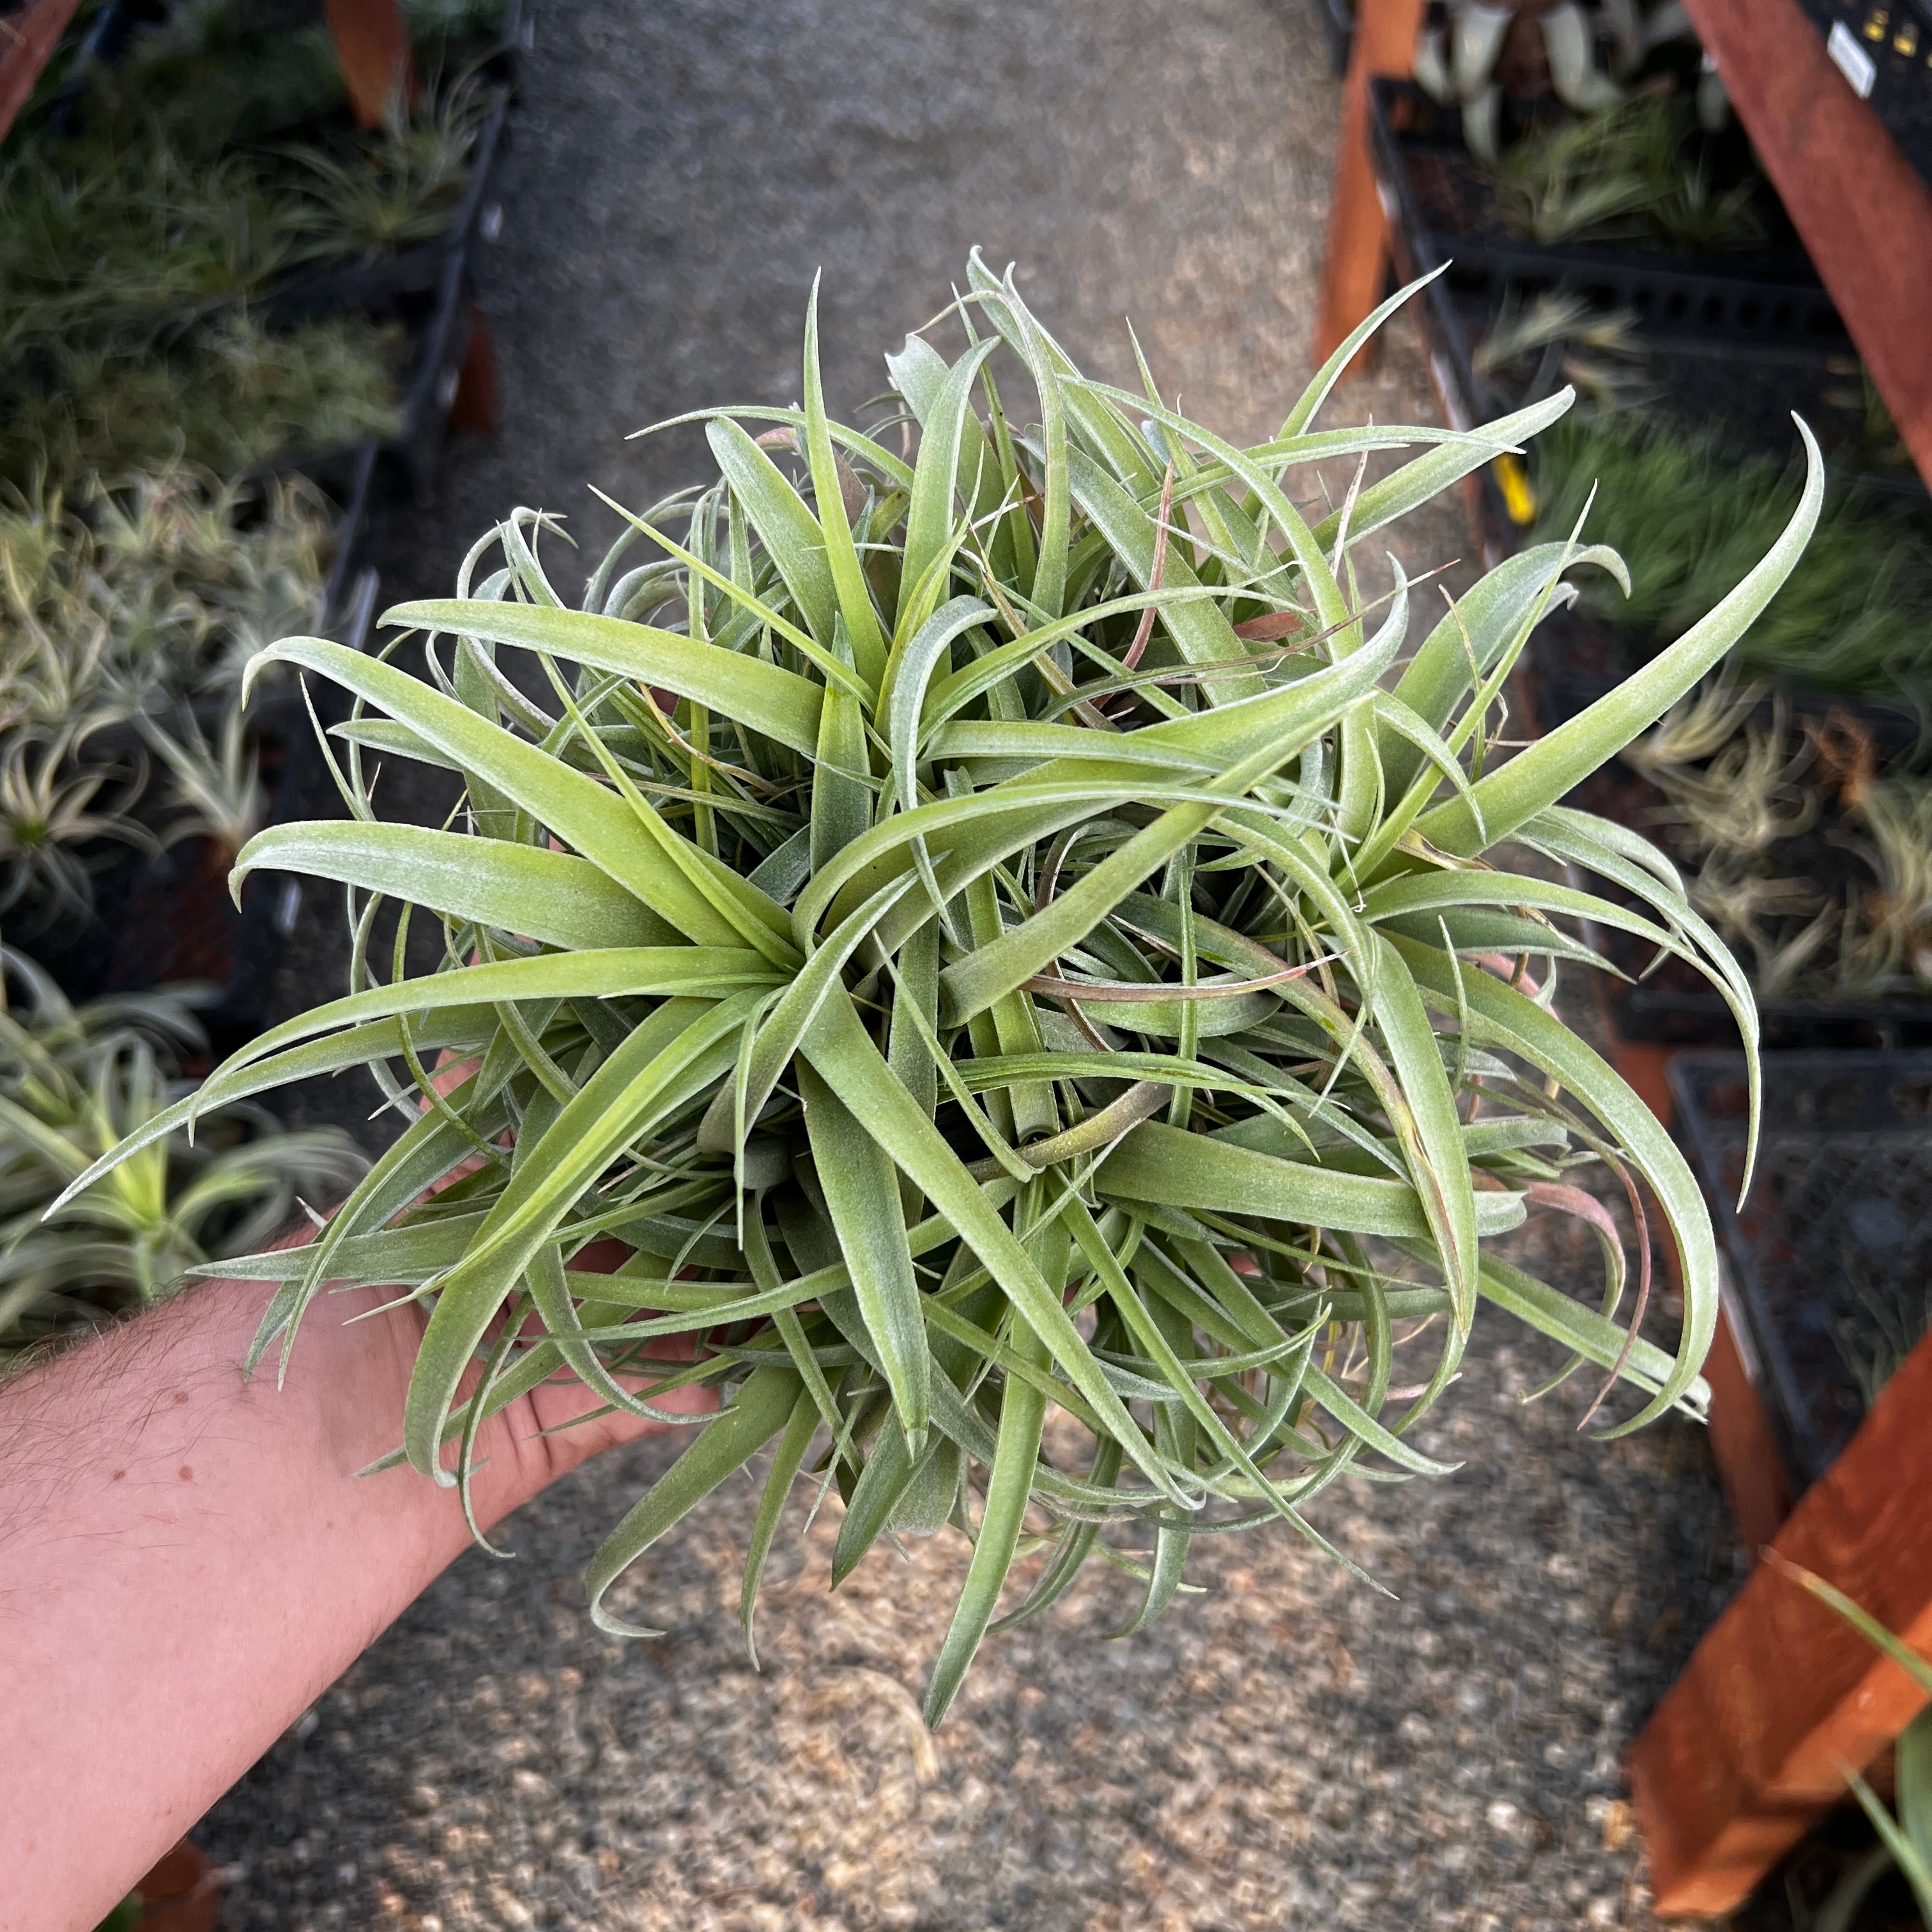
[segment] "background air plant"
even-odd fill
[[[171,777],[170,802],[179,814],[167,827],[166,842],[196,837],[208,838],[229,863],[268,819],[268,798],[260,779],[259,751],[248,736],[244,712],[238,702],[232,704],[224,715],[216,742],[211,746],[191,711],[183,713],[177,727],[171,730],[148,718],[142,720],[144,735]]]
[[[1572,0],[1544,8],[1485,4],[1484,0],[1450,0],[1438,19],[1426,20],[1418,37],[1412,69],[1417,82],[1438,103],[1459,105],[1465,141],[1472,154],[1492,165],[1498,160],[1505,97],[1553,94],[1563,106],[1582,115],[1600,115],[1622,104],[1652,54],[1677,40],[1694,40],[1689,17],[1677,0],[1646,10],[1633,0],[1585,7]],[[1712,75],[1696,90],[1696,112],[1707,128],[1720,126],[1728,106]]]
[[[332,1130],[288,1133],[261,1109],[244,1106],[209,1121],[190,1148],[184,1133],[168,1136],[43,1220],[54,1198],[104,1150],[151,1119],[182,1090],[173,1074],[181,1052],[205,1048],[189,989],[173,989],[72,1006],[46,974],[15,950],[0,949],[8,987],[0,989],[0,1360],[34,1342],[122,1310],[151,1304],[196,1264],[258,1244],[286,1221],[298,1186],[318,1190],[346,1184],[364,1165],[346,1138]]]
[[[1525,303],[1511,290],[1473,354],[1477,374],[1507,382],[1516,406],[1540,400],[1564,383],[1576,390],[1582,400],[1598,410],[1632,406],[1642,396],[1645,355],[1634,314],[1626,310],[1604,310],[1574,291],[1559,290],[1540,292]]]
[[[1874,780],[1861,790],[1853,810],[1864,834],[1864,848],[1877,885],[1859,902],[1858,929],[1845,946],[1845,964],[1850,974],[1872,983],[1932,989],[1932,783],[1922,777],[1892,776]]]
[[[386,621],[428,634],[430,680],[317,639],[289,639],[266,656],[338,681],[358,701],[338,736],[349,820],[270,828],[239,860],[342,881],[356,936],[350,993],[260,1037],[82,1178],[90,1186],[203,1108],[316,1072],[369,1066],[406,1124],[312,1247],[220,1264],[280,1282],[256,1352],[293,1346],[303,1312],[330,1281],[396,1283],[429,1314],[395,1459],[464,1492],[475,1425],[524,1388],[564,1374],[632,1411],[682,1383],[719,1386],[728,1403],[611,1534],[589,1577],[599,1624],[632,1631],[610,1591],[638,1556],[762,1449],[773,1452],[742,1594],[746,1631],[781,1511],[806,1466],[847,1502],[834,1568],[841,1577],[884,1534],[964,1530],[974,1556],[926,1703],[937,1724],[995,1616],[1030,1515],[1037,1562],[1012,1619],[1042,1612],[1097,1554],[1142,1580],[1138,1629],[1172,1598],[1194,1534],[1272,1523],[1321,1543],[1309,1506],[1343,1479],[1447,1473],[1414,1442],[1486,1301],[1553,1340],[1563,1358],[1638,1393],[1619,1430],[1703,1399],[1696,1372],[1715,1320],[1716,1250],[1695,1180],[1650,1112],[1550,1008],[1556,964],[1591,956],[1557,922],[1587,914],[1690,958],[1756,1030],[1742,974],[1632,837],[1556,802],[1711,668],[1790,571],[1818,509],[1817,468],[1789,530],[1717,610],[1600,706],[1498,765],[1490,736],[1502,685],[1569,567],[1622,570],[1613,554],[1558,542],[1510,558],[1416,642],[1405,582],[1371,599],[1357,580],[1365,542],[1567,408],[1568,394],[1478,431],[1311,427],[1332,383],[1393,302],[1338,350],[1268,442],[1241,449],[1142,393],[1089,380],[976,254],[951,359],[917,335],[887,365],[920,437],[909,459],[824,411],[814,302],[799,408],[704,412],[717,479],[628,522],[572,608],[542,556],[547,518],[516,512],[465,562],[454,599],[402,605]],[[1534,1206],[1574,1212],[1569,1175],[1588,1163],[1653,1202],[1682,1254],[1687,1314],[1673,1353],[1644,1340],[1618,1253],[1596,1302],[1574,1300],[1484,1250]],[[364,769],[370,751],[454,767],[466,802],[448,830],[380,823]],[[1504,838],[1633,883],[1641,913],[1498,865]],[[1408,457],[1310,525],[1285,479],[1381,450]],[[441,969],[400,977],[410,933],[440,928]],[[438,1052],[466,1070],[447,1095],[428,1078]]]
[[[278,190],[255,162],[232,154],[208,164],[188,159],[172,146],[153,142],[135,151],[107,154],[72,169],[39,147],[27,149],[0,172],[0,364],[34,344],[146,344],[200,313],[257,293],[288,263],[299,235],[299,202],[285,189]],[[31,379],[16,367],[14,380]]]
[[[1527,237],[1543,243],[1638,239],[1706,253],[1748,246],[1762,238],[1754,185],[1749,179],[1721,190],[1712,185],[1694,109],[1681,97],[1646,92],[1604,107],[1577,120],[1548,122],[1514,141],[1502,158],[1497,178],[1512,202],[1515,222]]]
[[[182,462],[232,476],[296,452],[317,452],[398,433],[401,422],[396,382],[402,341],[397,327],[346,316],[271,332],[244,315],[226,316],[165,356],[122,356],[99,350],[62,352],[47,386],[18,389],[0,417],[0,477],[24,490],[43,476],[62,481]]]
[[[1591,501],[1589,529],[1609,534],[1640,561],[1627,601],[1586,583],[1580,602],[1591,614],[1664,640],[1679,635],[1777,536],[1798,498],[1798,480],[1770,458],[1742,454],[1714,435],[1618,416],[1559,423],[1532,453],[1538,512],[1532,535],[1547,540],[1571,531]],[[1747,634],[1736,659],[1742,671],[1839,693],[1914,697],[1932,691],[1932,548],[1904,516],[1853,488],[1834,487],[1814,539],[1787,583]]]
[[[470,179],[472,154],[493,97],[475,88],[458,86],[428,100],[413,112],[392,110],[382,128],[344,154],[318,148],[292,152],[289,159],[302,180],[290,224],[307,256],[322,259],[351,255],[371,256],[441,234],[453,219]]]
[[[191,469],[176,466],[84,484],[75,508],[58,490],[43,490],[0,504],[0,731],[24,722],[50,729],[82,718],[100,723],[142,711],[152,713],[235,688],[248,658],[292,626],[317,623],[333,532],[329,508],[317,489],[302,477],[224,483]]]
[[[206,158],[239,145],[262,142],[340,110],[346,103],[341,68],[326,22],[318,16],[291,22],[287,9],[250,0],[174,0],[160,22],[136,34],[120,62],[95,68],[80,124],[81,151],[158,137]],[[454,73],[501,35],[504,0],[406,0],[401,9],[421,74]]]
[[[1654,821],[1667,828],[1674,852],[1696,867],[1685,887],[1689,901],[1730,944],[1748,948],[1754,958],[1752,981],[1760,999],[1798,996],[1868,998],[1932,988],[1932,782],[1904,764],[1880,777],[1870,734],[1842,710],[1794,734],[1780,706],[1766,724],[1754,720],[1762,694],[1753,687],[1738,690],[1720,676],[1675,710],[1624,754],[1663,794]]]
[[[29,930],[38,930],[57,915],[85,916],[92,905],[92,872],[110,854],[102,850],[102,841],[145,845],[148,835],[128,812],[146,782],[144,773],[78,763],[74,756],[84,740],[71,724],[48,736],[22,729],[0,737],[0,913],[25,905]],[[101,794],[118,778],[122,790],[112,802],[102,802]]]
[[[134,718],[172,776],[178,818],[169,836],[210,836],[231,856],[262,822],[264,800],[239,698],[240,672],[248,657],[292,625],[318,622],[331,527],[323,499],[304,478],[230,484],[179,468],[91,485],[76,512],[56,492],[40,491],[0,507],[0,910],[20,907],[36,928],[59,916],[84,916],[92,905],[92,874],[113,855],[110,842],[152,844],[151,833],[131,816],[147,785],[148,766],[102,753],[95,742],[104,727]],[[217,746],[207,745],[190,707],[199,700],[229,698]]]

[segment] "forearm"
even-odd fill
[[[0,1654],[8,1682],[0,1690],[0,1862],[8,1874],[8,1924],[56,1932],[88,1928],[466,1544],[458,1498],[406,1468],[358,1480],[355,1472],[394,1447],[420,1321],[411,1310],[344,1325],[381,1297],[325,1294],[304,1321],[284,1386],[278,1389],[273,1353],[249,1382],[241,1366],[270,1290],[262,1284],[213,1282],[0,1389]],[[496,1430],[474,1491],[480,1521],[500,1519],[555,1472],[546,1448],[506,1426]]]

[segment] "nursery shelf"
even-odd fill
[[[1918,178],[1878,119],[1840,74],[1796,0],[1686,0],[1690,14],[1796,230],[1924,478],[1932,473],[1932,190]],[[1369,312],[1384,291],[1390,233],[1370,156],[1369,80],[1407,77],[1418,16],[1418,0],[1361,0],[1345,98],[1316,354],[1324,357]]]
[[[1769,1563],[1761,1564],[1702,1642],[1634,1744],[1628,1761],[1634,1798],[1649,1850],[1654,1906],[1659,1914],[1720,1916],[1735,1909],[1818,1816],[1845,1797],[1844,1766],[1865,1767],[1924,1706],[1924,1693],[1835,1614]],[[1932,1396],[1932,1339],[1921,1342],[1880,1395],[1849,1446],[1798,1503],[1772,1546],[1780,1556],[1838,1584],[1921,1654],[1932,1649],[1932,1537],[1927,1536],[1927,1498],[1932,1496],[1932,1433],[1923,1424]]]
[[[28,98],[76,8],[77,0],[29,0],[29,4],[15,14],[0,18],[0,136],[3,138]]]

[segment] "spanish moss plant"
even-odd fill
[[[316,1073],[370,1067],[407,1125],[311,1246],[221,1265],[279,1282],[254,1352],[285,1352],[327,1284],[389,1283],[424,1326],[394,1461],[462,1490],[474,1424],[542,1379],[575,1376],[610,1406],[659,1416],[668,1389],[708,1383],[725,1405],[610,1535],[587,1580],[601,1628],[639,1630],[616,1586],[634,1562],[728,1477],[770,1451],[742,1592],[746,1629],[788,1497],[836,1482],[844,1500],[836,1576],[886,1538],[958,1531],[973,1553],[925,1706],[938,1724],[989,1628],[1044,1612],[1098,1555],[1138,1580],[1138,1630],[1172,1600],[1196,1535],[1270,1527],[1324,1546],[1317,1499],[1342,1482],[1448,1474],[1417,1442],[1485,1309],[1551,1338],[1558,1375],[1594,1369],[1618,1432],[1705,1400],[1698,1373],[1717,1310],[1716,1253],[1696,1183],[1652,1114],[1552,1009],[1554,967],[1589,956],[1561,922],[1587,913],[1695,961],[1755,1028],[1742,977],[1640,840],[1556,803],[1716,662],[1790,571],[1818,509],[1818,478],[1764,560],[1675,646],[1560,732],[1505,758],[1494,736],[1502,682],[1572,566],[1622,572],[1614,554],[1558,542],[1514,556],[1432,621],[1402,579],[1376,597],[1360,581],[1397,520],[1561,415],[1569,394],[1478,431],[1314,427],[1331,385],[1393,302],[1340,348],[1266,443],[1243,449],[1144,394],[1087,379],[976,254],[944,350],[917,335],[887,361],[916,449],[828,418],[808,317],[800,406],[700,412],[716,472],[628,525],[577,595],[558,578],[546,518],[515,511],[471,552],[452,599],[400,605],[385,620],[427,644],[429,678],[310,638],[264,654],[340,684],[356,703],[336,738],[349,819],[268,829],[238,862],[340,881],[356,938],[349,993],[261,1036],[87,1178],[210,1106]],[[1686,1314],[1673,1352],[1645,1340],[1621,1253],[1588,1300],[1531,1277],[1486,1245],[1527,1216],[1577,1205],[1567,1177],[1590,1162],[1650,1203],[1682,1253]],[[370,797],[372,757],[422,759],[461,774],[464,806],[443,830],[382,822]],[[1629,880],[1640,913],[1505,866],[1504,839]],[[1306,514],[1314,463],[1406,452],[1388,476]],[[403,979],[404,941],[428,926],[444,940],[441,970]],[[373,936],[388,907],[402,911],[394,956]]]
[[[228,316],[166,356],[119,356],[104,351],[76,351],[59,358],[53,380],[44,388],[19,387],[0,420],[0,478],[24,490],[43,476],[61,482],[180,462],[230,476],[291,455],[330,450],[399,431],[401,418],[397,381],[403,340],[397,327],[347,315],[272,332],[243,314]]]
[[[1775,539],[1808,484],[1769,457],[1741,454],[1718,436],[1618,416],[1562,422],[1540,441],[1533,458],[1538,507],[1532,538],[1553,541],[1574,530],[1589,504],[1588,532],[1614,543],[1634,560],[1629,597],[1600,580],[1583,586],[1582,608],[1600,617],[1666,641],[1684,633]],[[1736,655],[1739,668],[1757,675],[1838,693],[1920,698],[1932,694],[1932,547],[1906,520],[1884,503],[1840,484],[1831,491],[1815,537],[1785,586],[1748,632]]]

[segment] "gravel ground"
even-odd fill
[[[1380,1597],[1283,1534],[1205,1540],[1188,1597],[1153,1634],[1100,1643],[1127,1612],[1126,1580],[1096,1574],[1052,1619],[992,1645],[936,1741],[917,1722],[917,1695],[964,1568],[950,1541],[873,1558],[832,1597],[825,1594],[837,1504],[782,1532],[752,1671],[735,1636],[736,1576],[756,1500],[747,1484],[652,1556],[627,1606],[670,1634],[626,1646],[590,1628],[577,1576],[596,1540],[668,1456],[659,1444],[604,1460],[515,1520],[514,1563],[466,1556],[215,1810],[201,1836],[234,1870],[227,1927],[296,1932],[312,1927],[758,1928],[1156,1928],[1648,1924],[1618,1765],[1626,1743],[1738,1577],[1733,1544],[1701,1432],[1676,1422],[1607,1448],[1578,1438],[1575,1394],[1527,1409],[1516,1399],[1551,1366],[1540,1348],[1491,1330],[1423,1447],[1469,1465],[1450,1483],[1356,1490],[1326,1500],[1319,1524],[1394,1594]],[[941,306],[972,243],[1019,262],[1028,297],[1088,368],[1131,380],[1124,312],[1181,406],[1232,436],[1267,434],[1306,378],[1336,116],[1314,16],[1296,0],[1070,0],[1048,8],[934,0],[694,0],[678,8],[584,0],[546,8],[504,185],[508,222],[484,284],[502,376],[503,434],[451,448],[440,503],[392,531],[386,594],[440,593],[472,537],[518,502],[567,512],[592,542],[608,531],[584,481],[640,504],[685,481],[698,446],[688,432],[626,444],[623,432],[705,402],[790,400],[806,295],[821,267],[830,399],[848,411],[883,385],[877,353]],[[1349,418],[1430,419],[1418,340],[1399,327],[1376,374],[1342,399]],[[339,991],[344,953],[334,907],[312,893],[281,992],[291,1004]],[[1405,526],[1401,552],[1412,572],[1460,557],[1467,542],[1453,502]],[[384,779],[389,810],[440,818],[435,781],[400,770]],[[359,1114],[360,1096],[336,1088],[304,1102],[310,1116]],[[1582,1254],[1530,1256],[1562,1278]]]

